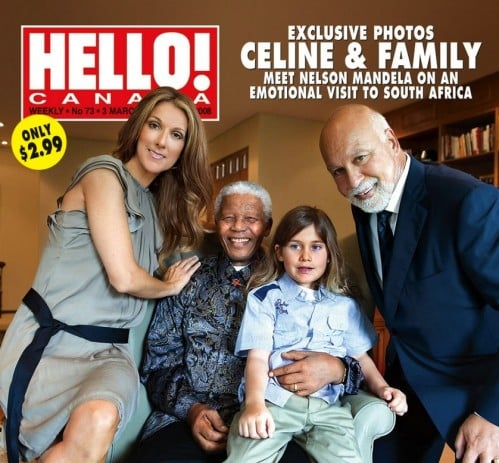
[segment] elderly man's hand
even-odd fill
[[[307,396],[315,392],[326,385],[332,383],[340,383],[344,377],[345,367],[342,361],[338,358],[325,353],[319,352],[292,351],[281,354],[284,359],[292,361],[292,363],[272,370],[268,375],[276,377],[282,387],[301,396]]]
[[[229,429],[222,419],[217,411],[204,404],[199,403],[192,406],[189,412],[188,421],[194,438],[203,450],[208,453],[219,453],[225,450],[226,446],[227,437]]]
[[[489,463],[493,461],[499,461],[499,427],[485,419],[473,413],[464,421],[459,430],[455,442],[457,459],[462,459],[462,463]]]

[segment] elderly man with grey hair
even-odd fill
[[[467,174],[440,164],[421,163],[402,149],[394,132],[381,114],[364,105],[350,104],[336,109],[323,127],[320,138],[320,148],[327,169],[331,174],[339,192],[351,202],[362,261],[371,292],[390,332],[390,341],[386,354],[386,379],[392,385],[405,391],[410,411],[403,417],[398,417],[394,432],[375,442],[374,462],[438,463],[445,442],[456,450],[456,459],[463,463],[488,462],[499,460],[499,250],[499,191]]]
[[[201,260],[202,264],[180,295],[159,300],[147,335],[145,356],[140,376],[146,387],[154,410],[145,425],[141,443],[134,461],[151,463],[170,462],[210,463],[224,461],[228,428],[240,405],[237,392],[244,370],[244,359],[234,355],[235,344],[245,306],[244,288],[252,271],[263,255],[262,240],[269,234],[272,224],[272,203],[268,193],[260,184],[244,181],[229,184],[222,189],[215,200],[215,216],[216,230],[221,250],[216,256],[206,257]],[[324,382],[341,382],[345,369],[341,360],[316,352],[304,357],[299,353],[290,353],[295,361],[286,372],[275,372],[283,384],[292,384],[298,375],[313,388],[322,386]],[[281,462],[308,462],[307,455],[295,444],[290,445]]]
[[[261,185],[251,182],[235,182],[224,187],[215,200],[215,221],[221,252],[214,256],[205,257],[200,268],[180,295],[159,300],[147,335],[145,356],[140,376],[146,387],[154,410],[145,425],[141,443],[134,459],[139,462],[171,462],[175,461],[208,462],[222,461],[225,456],[225,442],[231,419],[239,407],[237,391],[244,367],[244,361],[234,355],[234,346],[245,304],[243,290],[252,269],[263,254],[261,247],[262,241],[272,227],[272,203],[268,193]]]

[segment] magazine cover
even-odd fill
[[[305,203],[323,209],[333,221],[340,240],[355,239],[356,228],[349,201],[342,196],[325,164],[319,146],[322,127],[334,110],[351,103],[364,104],[384,115],[405,151],[419,161],[441,163],[499,187],[498,119],[499,115],[498,5],[495,0],[472,1],[429,0],[407,3],[394,0],[349,3],[336,0],[312,0],[307,3],[296,0],[226,0],[169,2],[119,0],[97,1],[46,0],[19,5],[5,1],[0,16],[2,70],[0,80],[0,333],[4,333],[34,278],[48,238],[47,217],[58,208],[57,200],[65,191],[78,167],[89,158],[115,152],[120,128],[133,115],[135,107],[153,88],[171,86],[192,99],[208,137],[208,154],[215,195],[224,185],[236,180],[248,180],[262,184],[271,194],[275,225],[292,208]],[[214,226],[209,212],[204,221],[206,228]]]

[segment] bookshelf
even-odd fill
[[[469,100],[422,100],[386,113],[385,117],[395,132],[403,148],[417,158],[430,159],[467,172],[484,181],[499,187],[499,71],[467,84],[471,87],[473,99]]]

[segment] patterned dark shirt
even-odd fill
[[[190,407],[196,403],[204,403],[217,410],[228,425],[239,408],[237,393],[244,370],[244,359],[234,356],[235,345],[245,305],[243,290],[251,271],[250,265],[237,272],[224,254],[204,259],[201,266],[196,272],[189,283],[178,296],[164,298],[158,301],[146,340],[145,356],[141,370],[141,379],[148,391],[148,395],[154,410],[145,425],[142,438],[146,438],[163,427],[175,421],[186,420]]]

